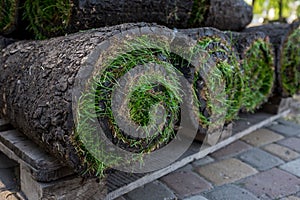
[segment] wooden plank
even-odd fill
[[[21,187],[22,191],[29,200],[52,199],[76,199],[76,200],[95,199],[97,196],[97,199],[103,199],[107,192],[107,188],[105,185],[105,180],[100,182],[96,178],[85,180],[77,176],[71,176],[49,183],[44,183],[38,182],[32,178],[31,174],[30,169],[26,166],[21,165]]]
[[[169,166],[160,170],[148,174],[129,184],[123,186],[108,194],[104,199],[107,200],[114,199],[127,193],[139,187],[151,182],[164,176],[184,166],[189,163],[193,162],[195,160],[200,159],[206,156],[210,153],[212,153],[249,134],[254,131],[272,122],[273,121],[285,116],[291,111],[289,109],[285,111],[276,115],[266,114],[268,113],[244,114],[242,115],[240,120],[234,123],[233,132],[232,136],[220,142],[213,146],[208,147],[204,147],[198,142],[193,145],[200,147],[200,151],[186,157],[175,162]]]
[[[72,170],[67,167],[61,163],[55,158],[45,152],[38,146],[22,134],[15,130],[10,130],[8,131],[0,132],[0,143],[1,151],[7,155],[12,159],[16,161],[21,164],[30,166],[32,176],[38,181],[46,182],[51,181],[73,174]]]

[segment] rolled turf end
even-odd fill
[[[223,103],[227,109],[223,111],[226,113],[225,118],[225,122],[228,123],[237,118],[237,116],[242,104],[242,98],[243,96],[242,91],[245,80],[244,81],[239,67],[239,63],[238,59],[233,50],[232,47],[227,40],[216,35],[214,36],[209,36],[203,37],[198,40],[199,45],[209,53],[213,57],[218,69],[221,73],[226,85],[225,88],[226,95],[225,93],[226,99]]]
[[[246,83],[244,89],[243,106],[243,110],[247,112],[253,112],[259,108],[263,103],[265,103],[272,93],[275,80],[274,65],[274,59],[273,55],[272,48],[269,42],[262,39],[257,39],[259,40],[254,41],[252,45],[246,50],[242,64],[243,68],[243,72],[246,79]]]
[[[279,76],[281,77],[281,82],[283,90],[283,95],[286,96],[292,96],[300,93],[300,28],[298,28],[288,37],[284,46],[281,67]]]

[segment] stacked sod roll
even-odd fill
[[[268,38],[265,34],[261,32],[251,33],[247,33],[227,32],[226,34],[229,36],[232,43],[238,51],[241,62],[240,69],[244,78],[245,83],[244,84],[242,102],[242,111],[250,112],[254,112],[256,110],[272,96],[275,81],[274,62],[274,55],[273,50]]]
[[[300,26],[300,21],[296,21],[291,24],[268,24],[260,26],[248,28],[244,32],[255,32],[259,31],[263,32],[270,37],[270,40],[273,45],[274,50],[275,54],[276,80],[275,95],[281,97],[289,97],[300,92],[300,47],[299,49],[300,41],[300,31],[299,24]]]
[[[214,28],[196,28],[194,29],[185,29],[179,30],[183,33],[197,40],[200,47],[207,51],[214,61],[221,72],[226,84],[226,100],[224,104],[225,106],[222,112],[226,113],[225,118],[225,122],[228,123],[232,122],[237,116],[242,105],[243,99],[244,80],[243,79],[239,64],[240,63],[239,58],[236,51],[232,47],[230,39],[225,33],[221,31]],[[198,85],[199,90],[203,89]]]
[[[10,0],[5,0],[0,9],[5,10],[6,16],[9,20],[3,22],[5,26],[9,26],[16,19],[16,10],[18,15],[23,17],[22,24],[27,24],[27,29],[32,33],[34,37],[39,39],[76,32],[80,30],[115,25],[123,23],[140,22],[154,22],[172,28],[186,28],[204,26],[210,26],[222,29],[238,31],[246,27],[252,21],[252,8],[242,0],[196,0],[190,1],[186,0],[156,1],[151,0],[139,1],[132,1],[128,0],[122,1],[102,1],[98,0],[94,1],[86,0],[58,0],[54,1],[34,0],[29,0],[21,1],[19,8],[13,7],[14,3],[20,1]],[[25,29],[19,29],[19,34],[24,34]]]
[[[212,113],[222,108],[224,104],[218,103],[224,99],[222,83],[219,79],[220,74],[207,65],[210,60],[206,53],[199,48],[196,42],[167,28],[155,25],[141,23],[139,24],[124,24],[111,27],[92,30],[71,35],[42,41],[20,41],[9,45],[1,51],[0,80],[0,116],[8,121],[44,149],[66,163],[77,172],[86,176],[103,174],[106,169],[120,165],[131,166],[131,161],[145,161],[149,153],[153,152],[162,157],[161,151],[167,145],[175,149],[180,149],[182,144],[186,143],[187,148],[197,133],[198,126],[204,124],[208,134],[217,131],[215,126],[209,128],[207,123],[199,123],[198,117],[202,115],[202,120],[212,124],[218,123],[223,126],[218,114]],[[134,153],[134,157],[124,157],[106,152],[111,150],[111,145],[122,151]],[[195,75],[206,87],[202,90],[194,90],[194,79]],[[205,109],[207,98],[211,98],[214,109]],[[172,161],[174,152],[167,152],[165,157]],[[202,97],[202,109],[197,108],[199,101],[196,97]],[[194,52],[200,53],[202,59],[194,57]],[[213,97],[212,92],[219,94],[220,99]],[[132,130],[136,130],[136,135],[126,134]],[[209,119],[204,118],[209,115],[203,110],[210,110]],[[186,125],[189,130],[181,133]],[[190,131],[195,126],[195,133]],[[151,162],[157,165],[161,162]],[[191,62],[192,58],[197,62]],[[182,125],[183,121],[188,124]]]

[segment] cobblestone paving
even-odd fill
[[[173,200],[177,199],[182,200],[281,200],[300,200],[300,125],[281,119],[255,132],[200,160],[197,160],[190,164],[158,180],[137,189],[119,198],[119,200]],[[18,189],[17,181],[18,165],[0,153],[0,200],[18,200]]]
[[[158,180],[164,187],[169,189],[158,199],[165,200],[175,199],[184,200],[300,200],[300,125],[292,122],[281,119],[235,142],[203,159],[194,162],[181,169],[166,176]],[[148,192],[137,189],[122,197],[123,200],[145,200],[152,199]],[[140,198],[132,198],[134,194]],[[157,182],[148,184],[148,185],[157,184]]]

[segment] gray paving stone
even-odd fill
[[[195,167],[202,166],[213,162],[214,160],[212,157],[208,156],[207,156],[203,158],[195,161],[191,164]]]
[[[180,172],[174,172],[168,175],[161,178],[161,182],[162,180],[169,188],[173,190],[178,197],[183,198],[198,194],[204,191],[208,190],[212,188],[212,185],[201,177],[196,174],[197,173],[191,172],[187,172],[184,171]]]
[[[299,177],[300,177],[300,157],[299,159],[289,162],[279,167],[282,169]]]
[[[290,161],[300,157],[300,154],[288,148],[278,144],[273,143],[263,147],[263,149],[277,156],[286,161]]]
[[[185,166],[181,168],[180,168],[177,170],[175,171],[192,171],[193,170],[193,166],[190,164],[189,164]]]
[[[296,122],[286,120],[282,118],[281,118],[277,120],[277,122],[283,125],[289,126],[292,127],[299,129],[300,129],[300,124],[294,123]]]
[[[176,197],[172,191],[167,187],[165,185],[158,181],[156,181],[151,183],[150,183],[137,189],[132,191],[125,195],[126,200],[152,200],[165,199],[169,200],[176,199]]]
[[[300,185],[300,179],[295,176],[277,168],[274,168],[269,170],[256,174],[255,175],[242,180],[236,184],[242,187],[251,192],[255,195],[260,199],[277,199],[288,196],[292,195],[299,191]]]
[[[284,161],[283,161],[277,157],[274,156],[262,150],[258,149],[255,148],[243,153],[239,156],[237,157],[252,166],[261,171],[266,170],[284,163]]]
[[[222,159],[234,156],[245,151],[250,149],[252,146],[240,140],[237,141],[217,151],[210,155],[213,157],[217,159]]]
[[[300,138],[292,137],[293,138],[288,138],[280,141],[278,142],[277,143],[287,147],[296,151],[299,153],[300,153]]]
[[[246,190],[234,185],[228,184],[229,185],[225,185],[215,188],[212,190],[208,192],[203,194],[203,196],[210,200],[259,200],[257,197],[250,192]]]
[[[293,196],[285,197],[279,200],[300,200],[300,198],[292,195]]]
[[[185,200],[208,200],[208,199],[200,195],[196,195],[196,196],[189,197],[184,199]]]
[[[227,159],[216,162],[196,168],[197,173],[198,173],[202,176],[216,185],[220,186],[221,185],[234,182],[257,173],[257,170],[243,162],[239,160],[234,158],[229,158],[231,159]]]
[[[257,147],[272,143],[276,141],[278,141],[283,139],[285,138],[281,135],[265,128],[263,128],[258,130],[257,130],[253,132],[252,133],[247,135],[242,138],[243,141],[247,142],[247,143]]]
[[[268,127],[268,129],[269,129],[275,132],[285,136],[289,137],[293,136],[298,135],[300,134],[300,129],[299,127],[295,127],[279,123],[280,124],[276,124]]]

